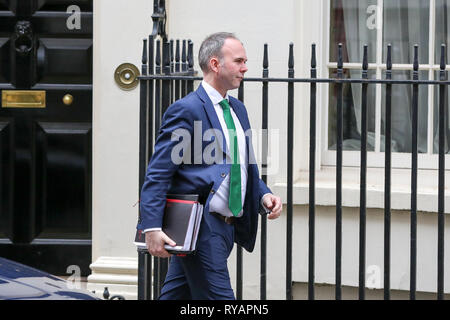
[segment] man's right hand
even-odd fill
[[[174,246],[177,244],[173,240],[168,237],[163,231],[150,231],[145,233],[145,237],[146,245],[148,250],[151,255],[163,258],[167,258],[171,256],[171,254],[167,252],[164,246],[167,242],[170,246]]]

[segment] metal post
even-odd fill
[[[391,125],[391,120],[392,112],[391,108],[392,94],[392,83],[386,83],[386,100],[385,143],[385,183],[384,200],[385,204],[384,221],[384,300],[390,300],[390,248],[391,226],[391,146],[392,138],[391,134],[392,130]],[[386,80],[392,80],[392,46],[388,44],[387,51],[387,61]]]
[[[337,86],[337,137],[336,160],[336,267],[335,273],[336,279],[336,283],[335,292],[336,300],[341,300],[342,291],[341,287],[342,241],[342,166],[343,144],[343,83],[338,81]],[[338,49],[338,56],[337,75],[338,79],[343,79],[343,67],[342,44],[339,44]]]
[[[368,120],[367,113],[367,94],[368,86],[367,82],[362,84],[361,119],[361,157],[360,180],[360,232],[359,255],[359,300],[365,300],[365,287],[366,243],[366,188],[367,166],[367,124]],[[368,79],[368,48],[365,44],[364,51],[362,69],[362,79]]]
[[[181,70],[182,72],[186,72],[188,69],[187,55],[186,50],[187,50],[186,45],[186,40],[183,40],[182,43],[182,57]],[[182,80],[181,89],[181,97],[182,97],[186,96],[187,92],[187,82],[186,80]]]
[[[180,55],[180,40],[178,39],[176,40],[175,59],[175,71],[176,73],[180,72],[181,68]],[[175,80],[175,100],[181,99],[180,98],[180,92],[181,84],[181,80]]]
[[[144,182],[147,161],[146,157],[147,147],[147,117],[148,81],[140,79],[140,112],[139,119],[140,117],[139,126],[139,180],[138,191],[139,193]],[[151,288],[151,283],[148,278],[151,276],[151,266],[150,269],[150,273],[148,273],[148,269],[145,261],[148,254],[147,252],[138,251],[138,300],[146,300],[149,296]],[[143,39],[143,48],[141,72],[143,76],[147,75],[147,39]],[[139,222],[140,220],[140,212],[139,214]]]
[[[187,58],[188,62],[188,69],[189,75],[194,75],[194,58],[193,47],[193,43],[190,39],[188,42],[188,54]],[[192,80],[188,80],[186,86],[187,93],[189,93],[193,91],[194,89],[194,81]]]
[[[239,245],[237,245],[236,251],[237,255],[236,266],[236,276],[237,274],[236,281],[236,299],[238,300],[242,300],[243,298],[243,248]],[[242,80],[238,91],[238,99],[242,102],[244,103],[244,83]]]
[[[444,247],[445,225],[445,214],[444,210],[445,206],[445,147],[446,121],[447,117],[446,112],[446,85],[442,84],[439,87],[439,148],[438,189],[438,274],[437,285],[438,291],[437,296],[438,300],[444,300]],[[446,81],[447,75],[445,70],[446,66],[446,48],[444,44],[441,47],[440,77],[440,81]]]
[[[157,138],[158,134],[161,123],[161,80],[155,80],[155,108],[154,106],[155,124],[154,131],[155,141]],[[154,277],[153,296],[156,300],[159,296],[160,290],[160,258],[155,256],[153,260],[154,272]],[[161,49],[160,40],[157,40],[156,43],[155,69],[155,75],[161,75]]]
[[[268,155],[268,82],[263,80],[262,85],[262,158],[261,162],[262,174],[262,179],[267,185],[267,173],[268,165],[267,167]],[[267,300],[267,291],[266,287],[267,279],[267,215],[261,215],[261,245],[260,268],[260,300]],[[263,70],[262,75],[263,79],[269,77],[268,49],[268,45],[264,43]]]
[[[310,93],[310,144],[309,167],[309,235],[308,280],[308,299],[313,301],[315,295],[314,291],[315,273],[315,165],[316,143],[316,86],[317,86],[316,82],[311,82]],[[316,60],[316,45],[312,44],[311,67],[311,78],[314,79],[317,77]]]
[[[410,241],[411,245],[410,262],[410,299],[415,301],[416,295],[416,284],[417,262],[417,181],[418,159],[418,84],[414,82],[413,87],[412,112],[412,155],[411,178],[411,237]],[[413,81],[419,79],[418,69],[419,65],[418,60],[418,45],[414,45]]]
[[[154,120],[154,80],[148,80],[148,118],[147,123],[148,127],[147,134],[148,132],[147,145],[147,162],[150,160],[153,154],[154,140],[153,142]],[[148,55],[149,53],[148,66],[148,74],[153,76],[154,72],[154,36],[150,34],[149,39],[149,50]]]
[[[286,257],[286,300],[292,300],[292,249],[293,215],[293,151],[294,137],[293,133],[294,129],[294,86],[293,82],[288,82],[288,108],[287,121],[288,125],[287,153],[288,154],[287,161],[287,234]],[[288,78],[294,78],[294,65],[293,42],[289,46]]]

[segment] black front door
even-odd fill
[[[0,84],[1,96],[0,119],[0,255],[60,275],[66,274],[69,266],[78,266],[84,275],[88,274],[91,260],[91,201],[92,95],[92,0],[0,0]]]

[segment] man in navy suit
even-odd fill
[[[249,135],[250,125],[245,106],[238,100],[228,95],[228,91],[239,87],[247,68],[247,57],[244,47],[234,34],[221,32],[210,35],[203,42],[199,51],[199,62],[205,78],[197,90],[171,105],[165,113],[141,193],[140,208],[142,217],[138,228],[144,230],[148,250],[151,255],[161,257],[171,257],[168,272],[159,298],[163,300],[184,299],[218,299],[222,300],[235,299],[226,263],[235,242],[250,252],[254,250],[258,221],[258,212],[270,212],[267,219],[277,219],[283,210],[281,199],[273,194],[260,178]],[[204,211],[199,233],[196,253],[185,257],[171,256],[164,248],[165,243],[174,246],[175,242],[161,230],[166,197],[167,193],[178,194],[199,194],[204,202]]]

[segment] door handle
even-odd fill
[[[32,26],[30,21],[18,21],[15,26],[15,32],[13,36],[13,44],[16,51],[21,55],[28,55],[31,51],[33,49],[34,43]]]
[[[72,104],[74,99],[74,98],[71,94],[68,94],[64,95],[64,96],[62,100],[64,104],[68,106]]]
[[[37,71],[39,76],[41,77],[44,75],[46,66],[46,52],[45,48],[40,44],[42,43],[38,43],[37,56],[36,54],[37,66]]]

